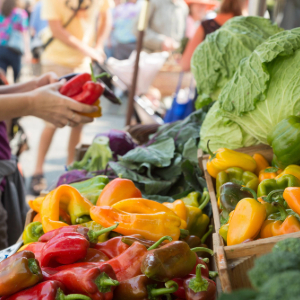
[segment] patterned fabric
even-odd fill
[[[11,156],[11,153],[7,135],[6,126],[4,122],[0,122],[0,160],[9,160]],[[3,191],[4,191],[5,183],[5,179],[0,181],[0,194],[2,190]],[[1,210],[1,206],[0,208]],[[0,213],[1,215],[1,211]]]
[[[5,15],[0,14],[0,45],[5,46],[6,46],[13,31],[14,30],[23,32],[24,31],[28,28],[28,16],[25,10],[17,8],[14,8],[11,14],[7,17],[3,16]]]
[[[213,19],[209,20],[207,20],[202,22],[201,24],[204,30],[205,34],[205,36],[217,30],[222,26],[220,25]]]

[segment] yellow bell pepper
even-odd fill
[[[165,212],[177,216],[176,212],[164,205],[155,201],[141,198],[135,198],[131,199],[128,199],[120,201],[112,205],[112,207],[117,209],[128,213],[145,214],[151,214],[159,212]],[[186,222],[183,218],[181,228],[184,229],[186,228]]]
[[[253,194],[253,198],[245,198],[239,201],[230,219],[227,237],[227,245],[229,246],[239,244],[249,239],[253,239],[257,237],[265,220],[267,216],[265,206],[259,202],[258,202],[256,193],[252,190],[248,188],[243,188],[241,189],[249,191]]]
[[[173,240],[178,240],[180,235],[180,228],[181,222],[180,218],[173,213],[168,213],[164,211],[146,214],[135,213],[131,213],[114,208],[113,206],[95,206],[90,209],[91,219],[105,227],[109,227],[117,222],[120,224],[114,231],[124,235],[141,234],[146,239],[157,241],[161,238],[167,235],[172,237]]]
[[[300,166],[296,165],[290,165],[286,167],[283,172],[278,175],[275,179],[277,179],[283,176],[283,175],[290,174],[294,176],[300,180]]]
[[[30,208],[36,212],[39,213],[42,205],[42,203],[45,197],[38,197],[34,200],[29,200],[28,205],[29,203]]]
[[[219,148],[214,154],[209,148],[209,140],[207,145],[208,151],[210,155],[209,160],[207,163],[207,170],[210,175],[214,178],[216,178],[218,173],[227,169],[231,167],[238,167],[246,171],[254,172],[256,168],[256,162],[253,157],[247,154],[235,151],[225,148]]]
[[[172,203],[166,202],[162,204],[171,210],[179,217],[180,217],[182,223],[181,226],[182,229],[186,229],[187,227],[187,222],[186,224],[187,216],[187,210],[186,206],[182,200],[177,200]]]
[[[52,230],[65,226],[69,224],[59,221],[59,210],[61,202],[67,207],[67,211],[70,215],[72,224],[83,223],[82,220],[90,220],[89,213],[91,207],[93,206],[92,203],[82,196],[75,188],[68,185],[62,185],[52,191],[44,198],[40,211],[43,227],[45,233]]]

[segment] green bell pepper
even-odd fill
[[[99,175],[87,180],[70,184],[70,186],[74,187],[75,188],[81,193],[81,195],[88,199],[92,204],[96,205],[97,200],[103,189],[109,181],[108,177],[107,176]]]
[[[44,234],[42,223],[38,222],[33,222],[31,223],[25,227],[22,237],[24,245],[28,244],[29,243],[37,242],[40,237]]]
[[[290,116],[277,124],[272,130],[269,134],[267,138],[268,144],[273,148],[274,156],[274,161],[275,165],[283,169],[289,165],[294,164],[300,164],[300,117],[294,116]]]
[[[244,171],[243,169],[236,167],[231,167],[224,171],[219,172],[216,178],[216,183],[217,197],[219,197],[220,193],[220,189],[222,185],[228,182],[232,182],[252,189],[256,191],[259,183],[259,180],[257,176],[253,173],[249,171]]]
[[[258,187],[257,192],[258,197],[264,196],[268,195],[272,191],[280,189],[284,189],[288,187],[300,187],[300,180],[294,176],[290,174],[286,174],[276,179],[266,179],[261,182]]]
[[[193,192],[189,193],[186,197],[181,198],[181,199],[184,203],[186,205],[191,206],[198,207],[199,205],[198,199],[200,198],[201,194],[198,192]]]

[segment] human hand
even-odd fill
[[[179,48],[180,44],[173,39],[174,38],[166,37],[162,44],[162,50],[165,51],[172,51],[178,48]]]
[[[77,126],[78,124],[92,122],[94,119],[84,116],[83,116],[78,113],[91,113],[97,111],[97,107],[80,103],[59,93],[59,90],[65,82],[65,80],[57,83],[46,85],[28,93],[29,99],[29,104],[31,108],[31,115],[41,118],[53,124],[57,127],[63,127],[67,125],[73,127]]]
[[[97,50],[91,47],[88,47],[86,50],[86,55],[88,56],[94,61],[98,62],[99,64],[103,64],[105,60],[106,56],[102,48],[102,51]]]
[[[56,83],[58,80],[58,76],[53,72],[48,72],[35,79],[36,88],[42,87],[49,84]]]

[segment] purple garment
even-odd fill
[[[11,152],[10,148],[7,134],[6,127],[5,123],[1,121],[0,124],[0,160],[7,160],[11,158]],[[4,179],[0,184],[0,189],[2,192],[4,191],[5,181]]]

